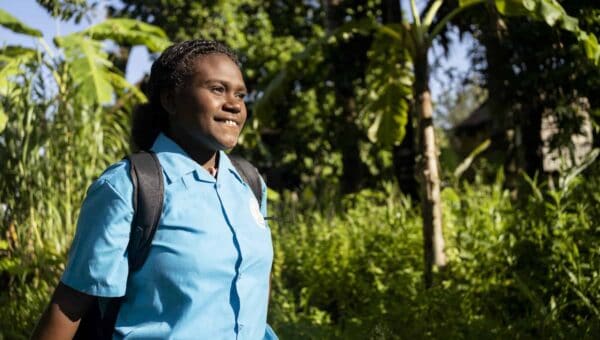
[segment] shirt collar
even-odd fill
[[[151,149],[156,154],[160,161],[161,165],[169,183],[171,183],[177,179],[191,172],[196,172],[200,180],[204,181],[215,182],[215,178],[213,177],[195,161],[176,143],[164,134],[160,133],[157,137]],[[242,178],[233,165],[225,152],[219,150],[219,159],[217,180],[232,173],[239,181],[243,183]]]
[[[244,183],[244,181],[231,161],[225,152],[221,151],[220,150],[219,165],[219,174],[217,177],[217,179],[226,172],[228,176],[230,172],[232,174],[233,174],[236,179],[242,183]]]

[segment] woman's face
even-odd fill
[[[247,113],[244,100],[247,90],[239,67],[227,56],[223,54],[208,54],[196,58],[192,67],[192,73],[181,88],[175,90],[172,103],[169,112],[170,133],[178,140],[189,146],[198,146],[210,151],[230,149],[234,147],[247,117]]]

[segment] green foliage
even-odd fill
[[[388,149],[394,145],[399,145],[403,140],[410,113],[410,103],[412,99],[413,74],[410,69],[410,58],[400,41],[390,45],[387,29],[391,30],[398,25],[391,24],[384,27],[378,27],[375,37],[368,54],[370,60],[367,70],[365,87],[369,90],[365,97],[362,111],[363,115],[368,115],[367,121],[369,122],[368,133],[369,140],[374,143],[379,143],[383,148]]]
[[[577,19],[567,14],[565,10],[558,1],[554,0],[496,0],[494,3],[499,12],[507,16],[526,16],[535,20],[543,21],[548,25],[552,27],[556,26],[566,31],[572,32],[577,38],[578,42],[581,43],[586,53],[587,58],[592,61],[596,66],[600,65],[600,46],[595,35],[584,31],[580,29]]]
[[[416,339],[433,338],[464,339],[495,338],[590,338],[600,330],[598,308],[600,301],[600,252],[597,246],[600,239],[595,222],[600,216],[600,197],[597,193],[600,182],[591,174],[586,182],[580,177],[569,186],[557,191],[549,191],[531,181],[532,194],[522,201],[513,201],[509,191],[503,188],[504,178],[500,172],[494,184],[484,184],[480,180],[443,190],[445,231],[450,266],[437,275],[437,283],[427,291],[423,286],[421,224],[419,211],[390,184],[379,190],[367,190],[344,198],[339,206],[298,201],[292,193],[286,192],[271,207],[276,220],[271,226],[275,240],[275,259],[270,314],[272,324],[283,339]]]
[[[41,37],[42,33],[38,30],[30,27],[20,21],[9,13],[1,9],[0,10],[0,25],[15,32],[29,35],[37,37]]]
[[[443,190],[445,231],[449,266],[438,274],[433,288],[424,290],[420,209],[389,183],[391,164],[391,148],[402,140],[411,100],[417,41],[425,42],[425,36],[414,36],[431,28],[435,37],[448,22],[435,17],[441,1],[434,1],[423,17],[423,28],[405,24],[381,24],[377,0],[341,9],[346,24],[330,28],[324,6],[312,6],[312,2],[251,1],[124,1],[123,14],[153,20],[175,40],[200,36],[224,40],[241,52],[245,76],[253,91],[249,104],[256,113],[241,147],[260,156],[264,166],[302,191],[270,191],[273,236],[275,251],[270,320],[282,339],[511,338],[591,338],[600,332],[600,260],[598,224],[600,220],[599,169],[593,159],[560,179],[557,191],[528,178],[521,183],[519,201],[506,188],[501,172],[491,185],[476,176],[474,183],[459,183],[460,174],[485,146],[474,150]],[[101,43],[107,39],[126,46],[142,43],[155,52],[169,43],[160,29],[127,19],[110,19],[86,30],[56,40],[65,57],[52,57],[46,52],[9,45],[0,51],[0,302],[0,338],[27,338],[61,272],[82,197],[89,182],[109,163],[127,153],[128,117],[133,105],[146,98],[114,68]],[[346,145],[355,146],[363,164],[368,164],[372,189],[341,197],[339,190]],[[514,1],[546,23],[573,30],[573,21],[548,1]],[[80,0],[40,1],[59,15],[79,15],[84,5]],[[347,46],[362,46],[367,62],[339,64]],[[357,117],[344,116],[339,94],[342,89],[357,106]],[[26,34],[38,34],[0,12],[0,24]],[[576,39],[588,39],[586,54],[595,58],[594,35],[575,30]],[[349,128],[360,128],[354,140],[343,140],[340,133]],[[485,1],[458,1],[465,7]],[[61,14],[62,4],[73,5]]]
[[[142,44],[148,47],[153,52],[160,51],[168,46],[170,42],[163,31],[157,27],[130,19],[108,19],[81,32],[77,32],[67,36],[55,38],[55,43],[64,50],[66,60],[70,65],[73,78],[77,80],[76,84],[79,95],[86,101],[107,104],[114,100],[113,95],[116,88],[127,88],[134,92],[136,96],[143,97],[140,92],[133,88],[114,67],[107,54],[102,47],[102,41],[109,39],[115,42],[129,46]]]
[[[62,20],[69,20],[73,18],[76,23],[80,22],[82,18],[86,17],[97,5],[99,1],[87,0],[35,0],[39,5],[45,8],[50,15],[55,18],[59,18]]]
[[[118,44],[126,46],[143,45],[147,47],[152,52],[160,52],[169,46],[171,43],[165,33],[161,28],[146,23],[131,19],[123,18],[111,18],[89,28],[76,34],[90,37],[96,40],[112,40]]]
[[[42,40],[39,49],[28,49],[17,46],[8,46],[0,50],[0,138],[0,305],[0,338],[27,338],[34,324],[49,301],[49,296],[64,268],[66,253],[74,232],[79,206],[89,184],[110,163],[122,157],[128,150],[127,137],[131,107],[146,98],[113,68],[100,42],[87,36],[92,29],[57,39],[62,57],[53,57]],[[139,34],[116,29],[114,37],[124,36],[130,38],[129,43],[148,42],[150,46],[164,36],[157,27],[145,30],[157,39],[139,40]],[[112,36],[105,34],[100,37],[106,39]]]

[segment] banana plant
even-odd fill
[[[20,71],[20,67],[35,56],[34,50],[18,46],[8,46],[0,49],[0,96],[6,96],[10,89],[10,78]],[[4,27],[16,33],[25,34],[36,37],[41,37],[42,33],[38,30],[31,27],[23,23],[6,11],[0,9],[0,26]],[[0,106],[0,134],[4,129],[8,120],[7,114],[4,111],[2,106]]]
[[[119,89],[129,91],[139,100],[145,100],[144,95],[136,87],[129,83],[124,77],[113,65],[103,47],[103,42],[107,40],[129,46],[144,45],[152,52],[160,52],[171,43],[164,32],[158,27],[134,20],[123,18],[112,18],[104,21],[85,30],[61,37],[54,38],[54,42],[64,53],[64,61],[68,69],[79,97],[83,102],[89,105],[106,105],[114,101],[115,91]],[[36,50],[15,46],[7,46],[0,53],[0,95],[4,95],[20,85],[12,81],[15,75],[24,72],[23,65],[37,56]],[[0,10],[0,25],[12,30],[17,33],[38,37],[41,46],[47,46],[46,42],[41,39],[41,32],[26,25],[5,11]],[[8,120],[6,114],[0,109],[0,132]],[[60,80],[54,71],[55,80],[60,84]]]
[[[411,57],[414,73],[413,96],[415,112],[419,122],[419,144],[421,160],[419,175],[421,179],[423,227],[425,267],[425,282],[428,287],[432,284],[432,270],[434,266],[441,268],[447,264],[444,249],[444,240],[442,232],[442,220],[439,169],[439,162],[437,154],[431,95],[429,87],[430,72],[428,58],[428,54],[433,42],[450,20],[468,8],[477,5],[493,6],[502,16],[523,16],[533,20],[545,21],[549,26],[560,28],[575,35],[578,41],[583,47],[589,60],[596,65],[600,65],[600,48],[595,36],[580,29],[576,19],[568,15],[556,0],[459,0],[457,7],[442,18],[436,17],[445,0],[433,0],[423,13],[418,12],[416,0],[410,0],[410,9],[413,21],[400,26],[379,26],[377,31],[389,33],[387,35],[395,38],[391,42],[403,45]],[[405,116],[407,112],[397,112],[397,116]]]
[[[0,301],[18,301],[19,292],[31,290],[31,281],[54,282],[73,235],[79,205],[89,183],[111,162],[128,152],[128,126],[130,109],[145,98],[139,89],[127,81],[124,76],[111,62],[103,44],[108,40],[128,46],[143,45],[153,52],[158,52],[170,44],[162,29],[128,19],[109,19],[82,31],[54,39],[59,53],[55,53],[39,31],[26,25],[0,9],[0,25],[17,33],[38,38],[35,49],[8,45],[0,49],[0,284],[8,289],[0,291]],[[41,300],[48,300],[49,290],[36,287],[35,292]],[[31,311],[31,315],[39,315],[40,311]]]
[[[299,66],[308,58],[319,56],[319,48],[337,39],[342,39],[353,34],[375,34],[375,40],[370,52],[373,57],[370,71],[379,70],[368,84],[369,97],[362,110],[371,117],[373,122],[368,130],[368,136],[370,140],[383,146],[398,145],[402,140],[409,113],[412,107],[418,120],[420,164],[419,176],[421,185],[425,268],[425,285],[431,286],[433,267],[443,268],[446,264],[442,226],[439,168],[433,119],[432,101],[429,86],[430,68],[427,55],[433,43],[450,20],[469,8],[478,5],[489,6],[508,18],[520,16],[539,21],[573,34],[584,50],[589,61],[600,66],[600,48],[596,36],[580,29],[576,18],[569,16],[556,0],[458,0],[458,6],[440,19],[438,13],[445,0],[431,0],[423,13],[418,12],[416,0],[409,0],[412,21],[399,24],[383,24],[370,20],[364,20],[348,23],[329,35],[318,39],[284,66],[255,105],[255,113],[259,118],[267,112],[271,102],[286,89],[294,77],[302,77],[303,68]],[[377,58],[377,54],[383,54],[391,50],[396,51],[396,57]],[[323,59],[310,62],[323,63]]]

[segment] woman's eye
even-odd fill
[[[236,97],[243,100],[246,96],[247,94],[243,92],[239,93],[238,94],[237,92]]]
[[[212,87],[211,90],[216,93],[219,93],[220,94],[225,92],[225,88],[221,86],[214,86],[216,87]]]

